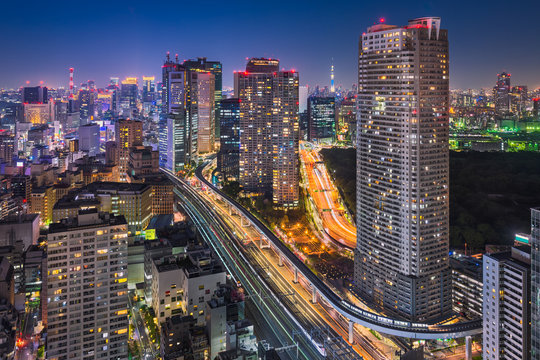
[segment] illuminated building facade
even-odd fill
[[[142,98],[143,102],[147,103],[151,103],[155,101],[156,100],[156,96],[155,77],[153,76],[143,76],[143,81]]]
[[[334,141],[336,136],[336,104],[334,96],[310,96],[308,99],[308,141]]]
[[[531,274],[531,350],[531,358],[535,359],[540,357],[540,208],[533,208],[531,211]]]
[[[539,357],[531,357],[531,247],[527,245],[513,246],[510,251],[487,254],[483,256],[483,346],[483,359],[488,360],[511,359],[535,359]]]
[[[236,98],[230,98],[221,100],[220,107],[220,148],[217,159],[218,171],[222,174],[224,181],[237,181],[239,176],[239,162],[240,140],[240,100]]]
[[[89,210],[80,212],[76,218],[65,219],[60,223],[51,224],[47,238],[48,247],[47,256],[47,299],[43,300],[47,302],[47,358],[51,360],[74,359],[107,359],[128,360],[128,332],[127,245],[127,225],[123,216],[116,216]]]
[[[138,93],[139,89],[138,88],[138,79],[135,77],[128,77],[121,82],[119,99],[120,107],[124,112],[124,114],[128,114],[137,107]]]
[[[272,195],[274,206],[280,208],[294,208],[298,206],[299,190],[298,152],[299,130],[298,114],[299,92],[299,75],[294,70],[286,71],[279,71],[279,60],[258,58],[251,58],[246,65],[246,71],[235,73],[235,95],[240,101],[240,149],[239,172],[240,183],[248,193]]]
[[[215,148],[215,109],[214,102],[215,80],[214,75],[209,72],[190,72],[190,109],[189,113],[190,117],[190,133],[191,157],[195,159],[198,154],[213,152]]]
[[[117,145],[117,164],[119,167],[120,177],[120,181],[127,181],[127,175],[129,159],[130,148],[134,146],[138,146],[142,145],[142,122],[140,121],[121,119],[116,122],[115,127],[115,133]]]
[[[214,75],[214,98],[215,118],[215,122],[214,127],[215,131],[214,138],[219,138],[220,134],[219,123],[219,105],[222,98],[222,64],[218,61],[209,61],[204,57],[193,60],[188,60],[184,61],[183,65],[187,70],[192,71],[196,71],[209,72]]]
[[[451,309],[451,293],[449,263],[449,152],[448,148],[449,130],[449,75],[447,30],[440,29],[440,18],[419,18],[402,27],[383,24],[372,25],[361,37],[359,56],[357,160],[357,247],[355,251],[355,284],[362,296],[377,306],[411,321],[430,321],[447,315]]]
[[[504,72],[497,75],[497,81],[496,85],[493,90],[495,101],[495,109],[497,113],[507,113],[511,111],[511,100],[510,96],[511,88],[511,74]]]

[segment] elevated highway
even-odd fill
[[[217,188],[204,177],[202,173],[205,163],[195,170],[195,175],[202,184],[229,205],[231,209],[240,214],[246,219],[248,223],[259,231],[261,235],[278,254],[281,262],[286,262],[294,272],[295,280],[298,281],[298,276],[302,276],[311,285],[314,302],[321,299],[332,306],[344,317],[349,320],[350,338],[354,322],[386,335],[425,340],[444,339],[468,337],[482,333],[482,318],[470,321],[444,325],[419,323],[404,321],[388,317],[364,310],[337,295],[328,285],[319,278],[269,229],[258,219],[236,201]]]

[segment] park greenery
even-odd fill
[[[540,153],[530,152],[458,152],[450,151],[450,246],[455,249],[466,248],[473,251],[482,251],[487,244],[499,245],[512,243],[516,232],[530,233],[530,208],[540,206]],[[356,149],[333,148],[320,150],[325,162],[351,213],[354,214],[356,209]]]

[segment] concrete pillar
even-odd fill
[[[292,282],[297,283],[298,283],[298,269],[296,268],[294,268],[294,281]]]
[[[279,258],[278,262],[278,266],[281,266],[279,267],[283,266],[283,258],[280,254],[278,257]]]
[[[465,350],[465,359],[468,360],[472,360],[472,337],[470,336],[466,336],[465,341],[466,339]]]
[[[348,339],[350,344],[353,344],[354,342],[354,323],[353,321],[349,321],[349,331],[348,335],[349,339]]]
[[[317,291],[314,285],[312,283],[311,287],[312,285],[312,303],[317,303]]]

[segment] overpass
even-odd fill
[[[364,326],[387,335],[407,338],[428,340],[458,338],[466,337],[470,341],[470,336],[480,334],[482,330],[482,318],[470,321],[444,325],[418,323],[399,320],[364,310],[337,295],[331,288],[311,271],[279,238],[258,219],[232,198],[218,189],[203,176],[202,171],[207,164],[203,164],[196,169],[195,176],[207,187],[243,217],[266,238],[268,242],[277,253],[280,260],[280,265],[284,261],[288,263],[294,271],[294,278],[297,283],[299,274],[311,285],[314,303],[320,297],[339,312],[343,317],[349,320],[349,337],[351,341],[354,323]]]

